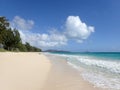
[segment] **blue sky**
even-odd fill
[[[43,49],[58,49],[62,50],[79,51],[120,51],[120,1],[118,0],[0,0],[0,15],[2,16],[6,16],[9,20],[11,23],[11,27],[19,29],[23,42],[29,42],[33,45],[39,47]]]

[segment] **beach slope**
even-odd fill
[[[25,52],[27,53],[23,53],[3,52],[5,53],[0,53],[0,90],[102,90],[97,88],[85,81],[83,79],[80,75],[80,72],[76,71],[77,70],[73,68],[68,65],[64,59],[54,56],[48,56],[50,55],[45,56],[45,55],[41,53],[35,53],[29,52],[31,53]]]
[[[38,53],[17,53],[7,52],[3,52],[5,53],[0,53],[0,90],[42,90],[43,87],[47,78],[47,76],[49,72],[51,65],[51,64],[47,58],[43,55]]]

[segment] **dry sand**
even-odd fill
[[[47,58],[43,55],[38,53],[15,53],[8,52],[4,53],[0,53],[0,90],[42,90],[42,88],[44,85],[51,66],[51,64]]]
[[[67,65],[65,61],[54,57],[48,59],[45,55],[37,53],[16,53],[7,52],[3,53],[0,53],[0,90],[99,90],[101,89],[95,88],[92,85],[85,81],[81,78],[79,73],[74,69]],[[49,60],[49,59],[53,59],[54,60]]]

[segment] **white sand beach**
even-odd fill
[[[0,53],[0,90],[101,90],[97,88],[92,87],[94,86],[90,84],[82,79],[77,71],[70,67],[62,60],[59,60],[58,58],[57,62],[53,60],[49,60],[45,55],[38,53],[19,53],[7,52],[3,52],[5,53]],[[51,59],[53,59],[52,57]],[[54,59],[56,59],[55,57]]]
[[[51,67],[51,63],[50,62],[44,55],[37,53],[15,53],[8,52],[4,53],[0,53],[0,90],[42,90],[43,85],[44,85],[47,78],[47,76]]]

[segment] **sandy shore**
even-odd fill
[[[81,78],[79,72],[67,65],[65,61],[57,58],[48,56],[46,57],[45,55],[37,53],[15,53],[7,52],[3,53],[0,53],[0,90],[101,90],[97,88],[92,87],[94,86],[85,81]]]
[[[44,90],[103,90],[103,89],[95,87],[91,84],[84,80],[83,79],[80,75],[80,72],[74,68],[73,68],[69,65],[67,63],[64,59],[59,57],[59,56],[50,55],[46,55],[50,60],[52,64],[52,65],[51,69],[52,68],[48,76],[47,82],[46,83],[43,89]]]
[[[47,78],[49,71],[51,67],[51,63],[49,61],[44,55],[37,53],[13,53],[7,52],[5,53],[0,53],[0,90],[42,90],[43,87]]]

